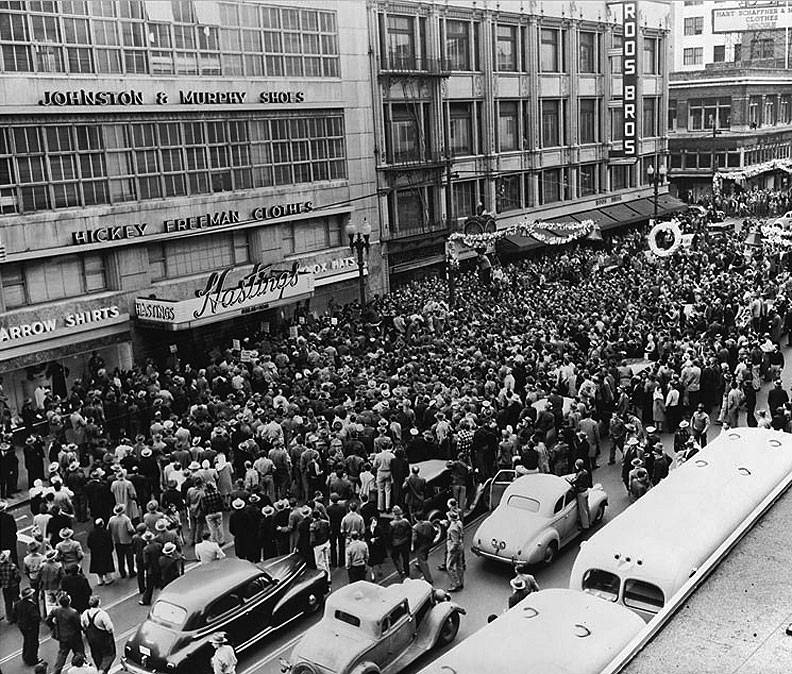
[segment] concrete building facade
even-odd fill
[[[331,299],[342,304],[356,298],[357,265],[349,250],[345,227],[350,222],[378,222],[367,29],[363,1],[330,2],[187,1],[45,1],[4,2],[0,8],[0,373],[12,411],[46,385],[62,395],[84,372],[94,351],[109,371],[130,367],[135,358],[152,357],[159,365],[176,356],[205,360],[214,349],[251,330],[259,332],[301,311],[322,310]],[[376,293],[386,287],[375,226],[367,271],[369,288]]]

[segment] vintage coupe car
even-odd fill
[[[567,479],[556,475],[536,473],[517,477],[499,496],[499,503],[495,503],[495,489],[491,501],[494,511],[481,523],[473,538],[472,552],[483,557],[507,563],[522,562],[530,564],[551,563],[560,549],[580,533],[576,496]],[[588,492],[588,501],[591,523],[602,522],[607,504],[607,495],[600,484],[595,484]]]
[[[281,660],[281,671],[293,674],[395,674],[433,647],[450,644],[456,637],[459,627],[460,615],[465,615],[465,610],[453,602],[445,591],[436,589],[424,580],[408,579],[402,582],[385,587],[365,581],[358,581],[333,592],[327,599],[323,616],[319,623],[307,631],[292,651],[290,660]]]
[[[241,651],[258,642],[279,628],[320,607],[329,590],[324,572],[309,568],[297,554],[291,554],[258,564],[235,558],[228,558],[197,567],[169,584],[158,596],[147,617],[127,643],[121,661],[125,670],[134,674],[145,674],[166,672],[200,674],[211,671],[210,659],[213,652],[210,638],[214,632],[223,631],[236,651]]]

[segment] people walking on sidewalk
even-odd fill
[[[82,628],[79,613],[71,605],[71,597],[64,592],[58,599],[58,606],[50,612],[46,619],[46,623],[52,631],[52,636],[60,645],[54,667],[53,674],[60,674],[70,653],[85,655],[85,651],[82,636]]]

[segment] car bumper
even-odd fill
[[[540,549],[529,556],[523,554],[519,555],[508,555],[495,553],[485,550],[475,545],[471,547],[471,552],[478,556],[495,561],[508,564],[520,563],[529,564],[536,564],[540,563],[542,558]]]
[[[130,661],[125,657],[121,657],[120,662],[123,670],[132,674],[170,674],[175,671],[175,669],[163,670],[159,670],[151,668],[146,668],[136,663]]]

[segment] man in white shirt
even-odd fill
[[[203,533],[202,541],[195,545],[195,554],[199,564],[205,564],[225,558],[225,554],[217,542],[211,540],[211,535],[208,531]]]
[[[107,674],[116,656],[114,632],[114,627],[109,615],[105,610],[100,608],[101,601],[99,597],[95,595],[89,599],[89,608],[84,611],[81,617],[81,624],[90,648],[93,661],[96,666],[103,674]]]

